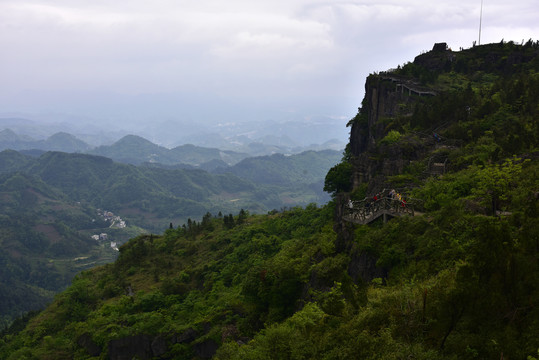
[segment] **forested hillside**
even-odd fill
[[[119,246],[132,237],[142,233],[161,233],[172,224],[178,225],[193,220],[199,221],[212,207],[226,213],[237,212],[242,208],[254,212],[264,213],[275,208],[324,200],[321,196],[323,175],[319,170],[312,174],[313,164],[306,161],[292,162],[287,158],[281,163],[290,165],[278,173],[286,178],[289,173],[308,173],[311,177],[273,185],[242,179],[231,174],[211,174],[202,170],[168,169],[120,164],[104,157],[56,152],[45,153],[36,158],[10,150],[0,152],[0,246],[2,250],[0,257],[0,328],[26,311],[41,309],[52,300],[54,294],[66,287],[76,273],[83,269],[113,261],[118,253],[110,247]],[[338,161],[334,152],[316,155],[325,171]],[[103,216],[105,210],[109,219],[120,217],[116,224],[124,223],[120,228]],[[249,166],[256,167],[256,158]]]
[[[0,345],[0,357],[8,359],[122,359],[127,358],[160,359],[536,359],[539,355],[539,161],[539,41],[518,45],[502,42],[454,52],[442,43],[400,68],[367,77],[365,97],[356,117],[350,121],[350,143],[341,162],[328,171],[324,186],[334,199],[324,207],[313,205],[260,215],[212,211],[198,221],[166,230],[162,236],[148,235],[136,237],[121,247],[117,262],[83,272],[45,311],[20,321],[4,332]],[[381,202],[390,204],[390,208],[380,208]]]
[[[222,151],[216,148],[207,148],[186,144],[170,149],[157,145],[141,137],[133,135],[127,135],[111,145],[107,146],[101,146],[91,150],[88,153],[107,157],[120,162],[137,165],[147,162],[168,165],[184,165],[199,166],[203,165],[214,160],[220,160],[230,164],[234,164],[248,157],[248,154],[229,151]]]
[[[277,185],[292,184],[312,184],[324,179],[327,170],[337,163],[343,155],[335,150],[325,150],[323,151],[308,151],[298,154],[287,156],[280,154],[248,158],[229,168],[220,169],[219,173],[230,173],[244,179],[247,179],[259,184]]]
[[[137,225],[150,231],[159,233],[171,222],[176,224],[186,222],[188,218],[199,219],[214,207],[224,212],[237,212],[242,208],[254,212],[264,212],[286,206],[305,205],[311,202],[324,202],[325,198],[322,192],[324,172],[319,169],[328,169],[338,161],[337,151],[313,152],[285,157],[280,162],[281,168],[266,169],[266,181],[247,175],[257,172],[264,161],[264,157],[251,159],[248,164],[242,166],[245,172],[213,174],[197,169],[168,169],[159,167],[137,166],[117,163],[105,157],[57,152],[48,152],[37,158],[26,156],[14,151],[7,150],[0,153],[0,173],[24,172],[40,179],[45,183],[67,196],[70,200],[119,213]],[[284,180],[276,182],[268,181],[276,177]]]
[[[0,319],[3,324],[28,311],[41,309],[52,300],[54,295],[68,285],[75,274],[85,269],[112,261],[116,258],[115,251],[107,244],[96,242],[90,235],[113,231],[106,222],[98,217],[96,209],[73,201],[56,189],[48,185],[36,177],[22,173],[0,175],[0,248]],[[117,234],[113,240],[122,241],[138,232],[124,231],[123,235]]]

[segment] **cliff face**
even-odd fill
[[[359,277],[368,280],[383,273],[383,269],[376,268],[375,263],[364,256],[355,246],[353,225],[343,220],[350,199],[361,200],[365,196],[370,197],[384,189],[395,189],[402,194],[409,194],[411,189],[422,186],[425,176],[438,176],[446,173],[451,166],[463,168],[474,163],[485,165],[485,159],[493,162],[532,147],[533,141],[528,132],[533,126],[524,119],[536,119],[536,109],[521,104],[535,103],[537,91],[536,76],[539,66],[539,42],[530,41],[522,45],[502,42],[498,44],[490,44],[454,52],[444,43],[436,44],[432,50],[416,57],[413,62],[393,70],[370,75],[365,82],[365,94],[359,113],[350,122],[351,130],[347,161],[352,165],[351,188],[347,188],[336,197],[335,230],[338,235],[337,247],[339,251],[348,252],[357,263],[350,266],[349,273],[354,280]],[[481,155],[463,157],[463,145],[480,142]],[[468,146],[466,153],[476,148]],[[517,122],[515,113],[522,117]]]
[[[428,155],[434,148],[433,132],[450,124],[468,120],[474,109],[472,83],[475,89],[488,87],[492,78],[512,76],[517,73],[525,73],[537,67],[539,49],[536,44],[530,41],[522,46],[502,42],[498,44],[490,44],[454,52],[445,43],[435,44],[432,50],[417,56],[414,61],[394,70],[371,75],[366,79],[365,94],[359,114],[351,121],[350,148],[351,162],[354,168],[352,182],[354,190],[362,183],[368,184],[367,194],[381,190],[388,176],[400,174],[411,161],[421,159]],[[406,134],[396,141],[383,141],[392,130]],[[464,137],[454,132],[450,136]],[[488,111],[486,106],[483,112]]]
[[[366,185],[366,195],[369,196],[395,185],[388,183],[388,177],[401,174],[412,161],[425,158],[433,149],[434,141],[427,131],[421,134],[411,133],[401,136],[399,131],[419,105],[433,96],[439,96],[435,90],[421,85],[419,79],[403,76],[393,72],[371,74],[365,81],[365,95],[359,113],[351,122],[351,127],[349,148],[350,152],[350,161],[353,166],[352,191]],[[350,194],[340,194],[336,199],[337,204],[334,229],[337,234],[337,250],[351,254],[348,273],[355,282],[362,280],[368,282],[377,277],[383,278],[387,277],[387,269],[376,266],[376,258],[355,246],[353,226],[343,220],[343,214],[350,198]],[[449,49],[432,51],[430,56],[423,57],[418,61],[431,64],[433,68],[440,67],[443,59],[451,59]],[[393,135],[399,136],[398,142],[387,138],[393,129]]]
[[[350,136],[350,149],[354,168],[353,183],[353,189],[357,188],[362,183],[368,183],[368,192],[380,191],[386,177],[401,173],[410,160],[419,158],[425,154],[425,143],[417,138],[408,138],[405,146],[392,144],[382,141],[391,129],[391,124],[395,119],[409,117],[409,112],[421,96],[416,96],[416,91],[423,91],[427,97],[433,94],[426,94],[426,89],[421,88],[412,81],[403,79],[397,76],[383,73],[378,75],[370,75],[367,79],[365,86],[365,96],[360,113],[352,124]]]

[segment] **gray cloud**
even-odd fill
[[[278,115],[291,112],[304,119],[314,115],[352,117],[361,100],[364,77],[370,72],[383,70],[411,60],[420,52],[431,48],[433,43],[444,41],[454,48],[470,47],[478,35],[480,1],[446,0],[427,2],[423,0],[347,1],[265,0],[261,1],[231,0],[226,2],[214,0],[188,1],[158,0],[154,1],[2,0],[0,4],[0,79],[0,107],[5,111],[38,112],[42,111],[81,112],[86,116],[106,117],[105,113],[120,119],[131,119],[139,115],[171,118],[189,115],[195,121],[205,121],[218,115],[228,120],[242,117],[255,117],[268,112]],[[513,2],[484,0],[482,43],[534,38],[539,32],[539,10],[534,0]],[[207,114],[207,109],[201,109],[206,101],[216,103],[216,98],[226,111]],[[140,108],[144,104],[145,110],[133,112],[133,108]],[[205,118],[196,119],[198,109]]]

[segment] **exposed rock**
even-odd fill
[[[109,341],[108,346],[109,358],[112,360],[130,360],[134,358],[141,360],[151,359],[153,356],[151,344],[152,344],[152,338],[147,335],[136,335],[134,336],[127,337]]]
[[[416,100],[412,97],[395,90],[397,79],[387,75],[372,75],[367,78],[365,89],[365,98],[362,109],[360,119],[352,124],[350,136],[350,147],[354,169],[353,180],[353,189],[361,183],[370,183],[378,175],[390,176],[400,173],[410,160],[418,158],[424,154],[425,144],[421,141],[412,137],[407,138],[397,144],[384,145],[380,143],[388,131],[384,120],[402,115],[402,108],[411,107]]]
[[[100,355],[102,350],[93,340],[90,334],[88,333],[84,333],[86,334],[81,335],[77,341],[77,344],[83,348],[87,351],[89,355],[94,357]]]
[[[238,338],[240,334],[236,326],[232,324],[228,324],[230,325],[227,325],[222,328],[222,332],[221,341],[224,342],[229,339],[234,339],[234,340]]]
[[[203,330],[205,334],[208,334],[212,327],[212,324],[210,322],[207,322],[203,323]]]
[[[353,226],[349,223],[343,220],[344,214],[344,210],[347,205],[350,197],[346,194],[338,194],[335,200],[336,205],[335,207],[334,220],[334,224],[333,229],[337,235],[335,243],[335,247],[337,252],[349,252],[352,246],[354,238],[353,230]]]
[[[369,282],[376,278],[387,278],[387,270],[376,266],[377,259],[373,256],[363,251],[364,252],[359,251],[358,249],[354,249],[351,254],[351,260],[348,269],[348,273],[353,280],[356,284],[360,279],[366,282]]]
[[[212,358],[215,354],[219,346],[217,342],[212,339],[207,339],[203,341],[194,345],[193,347],[195,354],[199,357],[203,359],[208,359]]]
[[[404,170],[412,161],[422,159],[431,151],[434,144],[432,140],[426,137],[413,134],[403,135],[395,142],[383,141],[390,129],[391,119],[409,116],[406,112],[413,108],[422,94],[435,95],[429,89],[422,87],[411,79],[391,73],[382,73],[377,75],[370,75],[367,79],[365,86],[365,95],[360,112],[352,124],[350,135],[350,141],[351,163],[353,167],[352,188],[356,189],[363,184],[367,185],[366,194],[373,194],[391,185],[387,181],[388,177],[403,173]],[[354,226],[342,220],[349,198],[349,194],[339,194],[336,199],[336,205],[334,229],[337,234],[336,245],[336,251],[350,253],[351,260],[348,267],[348,273],[356,283],[360,280],[368,282],[375,278],[380,277],[384,278],[387,274],[387,270],[376,267],[376,258],[369,254],[354,248]],[[438,50],[428,56],[430,61],[439,62],[438,57],[444,57],[448,52],[444,43],[434,48]],[[409,92],[415,92],[417,96],[410,96]]]
[[[179,343],[190,343],[197,339],[199,335],[199,334],[196,330],[192,328],[189,328],[186,330],[181,334],[179,336],[176,341]]]
[[[165,338],[161,336],[156,336],[158,337],[155,337],[151,344],[151,348],[153,355],[159,357],[165,354],[168,350],[168,348],[167,343]]]
[[[238,345],[242,346],[248,344],[250,340],[248,337],[243,337],[239,338],[236,342]]]

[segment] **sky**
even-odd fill
[[[454,50],[471,47],[474,41],[478,42],[481,0],[350,0],[346,1],[268,0],[91,0],[0,0],[0,115],[20,114],[129,127],[147,123],[178,122],[211,125],[225,122],[330,119],[346,122],[355,115],[363,97],[365,77],[370,73],[386,70],[413,60],[416,55],[431,49],[435,42],[446,42]],[[536,0],[483,0],[481,44],[504,41],[539,40],[539,5]]]

